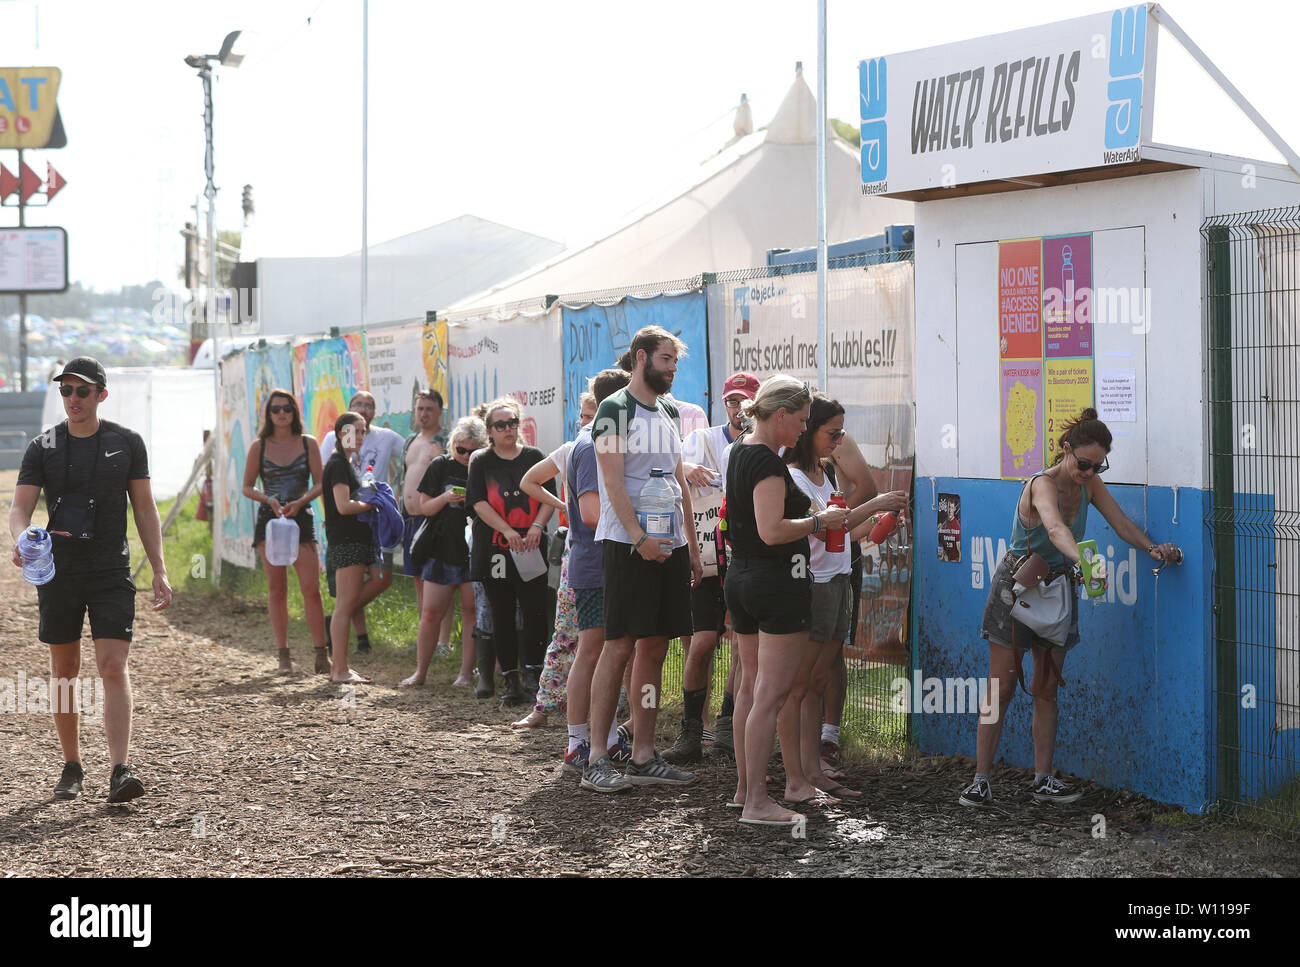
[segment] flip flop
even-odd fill
[[[744,806],[744,803],[740,803],[733,801],[727,801],[725,804],[725,808],[730,809],[738,809],[743,810]]]
[[[828,790],[822,790],[826,795],[840,799],[842,801],[859,801],[865,797],[861,791],[850,789],[842,785],[838,785]]]
[[[361,675],[352,670],[350,678],[345,680],[334,680],[331,675],[330,682],[334,684],[349,685],[372,684],[372,680]]]
[[[816,796],[801,800],[782,800],[786,805],[796,810],[813,810],[822,811],[833,808],[842,804],[842,800],[827,796]]]
[[[806,821],[806,816],[799,814],[795,814],[788,819],[768,819],[746,818],[742,816],[739,821],[742,824],[767,827],[790,828],[794,828],[802,821]]]

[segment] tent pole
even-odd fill
[[[818,389],[823,393],[828,392],[827,287],[827,237],[826,160],[827,98],[827,0],[818,0],[818,62],[817,127],[817,269]]]

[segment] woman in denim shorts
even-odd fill
[[[1010,547],[993,576],[981,626],[981,636],[989,641],[990,688],[996,688],[977,727],[977,763],[974,781],[962,791],[958,801],[963,806],[984,807],[994,802],[989,774],[996,754],[1005,715],[1019,680],[1023,651],[1032,650],[1034,663],[1032,682],[1035,773],[1031,794],[1036,802],[1070,803],[1078,799],[1082,792],[1051,774],[1058,718],[1056,695],[1067,653],[1078,643],[1078,542],[1084,539],[1089,505],[1095,505],[1120,539],[1147,551],[1155,561],[1181,560],[1181,551],[1172,543],[1157,545],[1122,512],[1099,475],[1105,471],[1113,437],[1094,409],[1088,408],[1063,428],[1054,465],[1030,478],[1019,497],[1013,519]],[[1065,573],[1070,579],[1071,621],[1064,645],[1055,645],[1042,639],[1012,617],[1014,574],[1031,552],[1040,555],[1052,570],[1051,578]],[[1100,572],[1094,564],[1094,577],[1106,578],[1103,559]],[[991,714],[994,697],[998,703],[995,717]]]

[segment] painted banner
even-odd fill
[[[221,361],[221,405],[219,446],[216,460],[217,476],[215,489],[217,526],[215,535],[216,553],[220,559],[244,567],[254,567],[256,559],[252,543],[255,519],[254,503],[242,496],[243,474],[247,453],[257,433],[251,424],[246,363],[242,354],[236,353]]]
[[[249,426],[253,437],[261,431],[265,404],[272,390],[281,389],[294,393],[292,349],[287,343],[258,349],[248,348],[244,353],[249,414]],[[239,453],[238,458],[242,462],[245,455]]]
[[[1044,414],[1046,430],[1045,437],[1045,464],[1050,467],[1055,461],[1060,438],[1065,424],[1079,415],[1085,408],[1093,405],[1094,390],[1093,377],[1093,360],[1089,358],[1070,359],[1047,359],[1044,363]]]
[[[363,338],[359,333],[294,346],[294,384],[302,410],[306,432],[320,440],[332,429],[338,416],[345,411],[352,395],[359,389],[368,389],[368,379]]]
[[[448,385],[447,404],[451,420],[469,414],[477,405],[505,395],[515,398],[524,409],[520,441],[549,453],[563,442],[564,417],[561,310],[558,306],[543,315],[517,315],[506,320],[478,319],[447,326]]]
[[[1046,358],[1090,357],[1093,352],[1091,309],[1092,283],[1092,238],[1090,234],[1042,238],[1042,269],[1044,354]]]
[[[874,57],[860,62],[861,174],[863,194],[893,194],[1140,161],[1142,144],[1150,142],[1158,28],[1148,3],[1064,21],[910,52]]]
[[[564,433],[567,440],[577,434],[580,396],[587,388],[588,380],[601,370],[615,366],[637,331],[646,326],[657,325],[680,338],[687,345],[687,357],[679,362],[671,393],[676,400],[697,405],[709,412],[707,317],[704,291],[678,295],[662,295],[647,299],[626,297],[614,305],[606,306],[593,304],[575,308],[563,307]]]
[[[406,437],[415,430],[412,421],[416,396],[421,391],[431,388],[437,390],[446,401],[447,394],[446,321],[415,322],[400,326],[367,331],[368,390],[376,397],[376,424],[388,427]]]
[[[1041,262],[1040,239],[999,242],[998,304],[1000,340],[999,347],[1000,359],[1042,359],[1041,312]]]
[[[1004,478],[1026,478],[1044,469],[1043,425],[1044,397],[1043,364],[1041,359],[1005,361],[1001,363],[1001,408],[1003,432],[1001,436],[1001,471]]]

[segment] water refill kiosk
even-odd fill
[[[1053,462],[1060,423],[1091,404],[1115,435],[1105,480],[1123,511],[1158,542],[1175,541],[1186,551],[1185,564],[1152,576],[1153,559],[1119,539],[1094,508],[1086,529],[1110,563],[1110,590],[1096,603],[1080,600],[1081,643],[1066,661],[1055,766],[1059,770],[1199,811],[1225,790],[1217,781],[1220,724],[1233,716],[1232,674],[1216,683],[1213,605],[1216,550],[1207,521],[1212,499],[1208,392],[1206,219],[1300,202],[1300,161],[1164,11],[1152,4],[861,62],[862,191],[915,201],[916,361],[916,510],[912,714],[913,734],[922,752],[974,755],[977,706],[968,698],[988,673],[988,647],[978,633],[990,579],[1009,540],[1015,504],[1025,478]],[[1200,65],[1204,82],[1229,109],[1248,118],[1284,160],[1274,164],[1152,141],[1157,36],[1170,54]],[[1239,714],[1271,717],[1256,742],[1296,752],[1297,722],[1271,721],[1272,710],[1299,705],[1292,642],[1276,642],[1278,663],[1249,685],[1258,702]],[[1033,766],[1029,700],[1022,692],[1011,705],[998,753],[1010,766]]]

